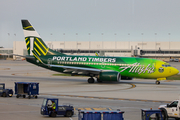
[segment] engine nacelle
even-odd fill
[[[98,76],[97,78],[101,81],[118,81],[119,82],[121,78],[121,76],[119,72],[113,71],[103,71],[105,72],[101,72]]]

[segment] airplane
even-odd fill
[[[94,56],[86,56],[68,55],[55,51],[47,47],[47,46],[44,42],[40,36],[28,20],[21,20],[25,38],[25,40],[27,48],[28,55],[26,57],[25,55],[26,61],[41,67],[58,72],[70,74],[73,74],[89,76],[88,83],[94,83],[96,77],[97,81],[97,82],[110,81],[115,81],[120,82],[120,80],[129,80],[133,78],[156,79],[157,79],[155,83],[160,85],[160,80],[166,80],[167,77],[178,74],[179,72],[176,68],[172,67],[169,63],[155,59],[146,58],[126,57],[118,57]]]

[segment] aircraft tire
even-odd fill
[[[160,84],[160,81],[157,81],[155,82],[157,86],[158,85]]]
[[[94,79],[93,78],[89,78],[88,81],[88,83],[94,83]]]

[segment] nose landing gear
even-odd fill
[[[159,85],[160,83],[161,82],[157,80],[155,83],[155,84]]]

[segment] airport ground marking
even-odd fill
[[[74,108],[74,110],[112,110],[112,108],[104,108],[98,107],[100,108]]]
[[[85,98],[98,99],[113,100],[119,100],[130,101],[134,101],[149,102],[156,102],[165,103],[169,103],[172,101],[162,101],[158,100],[160,101],[156,100],[151,100],[137,99],[132,99],[118,98],[105,97],[101,97],[87,96],[72,95],[68,95],[54,94],[50,94],[42,93],[39,95],[47,95],[56,96],[71,97]]]

